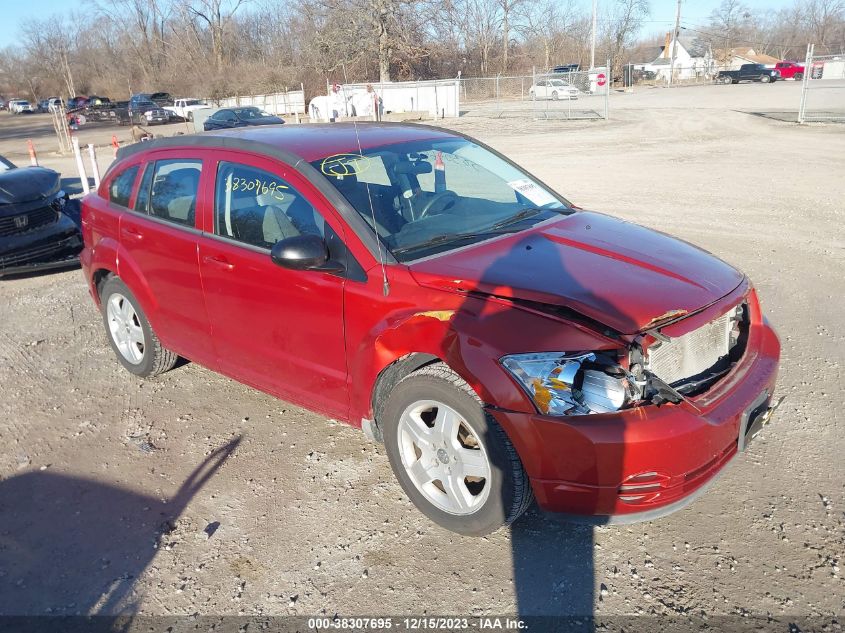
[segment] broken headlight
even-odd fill
[[[580,415],[594,413],[607,413],[617,411],[641,397],[641,385],[617,363],[615,357],[599,352],[577,354],[555,353],[538,353],[510,355],[502,358],[501,362],[531,397],[541,413],[551,415]]]

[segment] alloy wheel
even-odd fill
[[[470,515],[483,506],[489,496],[490,488],[491,468],[487,452],[481,440],[458,412],[445,404],[431,400],[420,400],[409,405],[399,419],[397,440],[402,463],[411,482],[430,503],[445,512],[456,515]]]
[[[146,340],[140,320],[133,305],[123,294],[113,293],[109,298],[107,304],[107,317],[110,334],[119,352],[131,364],[140,364],[143,360],[146,347]]]

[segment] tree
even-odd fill
[[[645,19],[650,13],[650,7],[647,0],[617,0],[610,8],[605,21],[604,37],[606,52],[612,63],[612,74],[616,76],[621,68],[625,51],[631,46]]]
[[[206,24],[211,36],[213,58],[215,62],[215,68],[219,72],[223,69],[225,61],[225,37],[227,28],[238,10],[247,0],[186,0],[185,8],[191,14]]]
[[[583,25],[579,25],[579,18],[582,23],[585,17],[579,13],[574,0],[542,0],[531,4],[525,14],[524,24],[521,30],[527,42],[538,43],[542,48],[542,69],[550,69],[553,65],[552,58],[557,57],[568,41],[572,52],[566,60],[571,62],[572,58],[576,57],[580,63],[580,50],[582,43],[578,41],[578,33],[583,30]]]

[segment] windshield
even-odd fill
[[[461,138],[416,141],[364,150],[361,154],[346,153],[329,156],[312,162],[376,232],[386,246],[399,261],[407,261],[485,239],[502,233],[519,231],[558,214],[572,212],[567,202],[538,183],[511,163],[476,144]]]
[[[242,108],[233,109],[233,111],[239,119],[251,119],[272,116],[272,115],[259,109],[255,107],[246,107]]]

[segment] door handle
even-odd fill
[[[225,257],[221,256],[204,256],[202,260],[206,263],[228,271],[234,270],[234,265],[229,262]]]
[[[123,236],[139,241],[143,239],[143,234],[136,230],[131,228],[122,228],[121,232]]]

